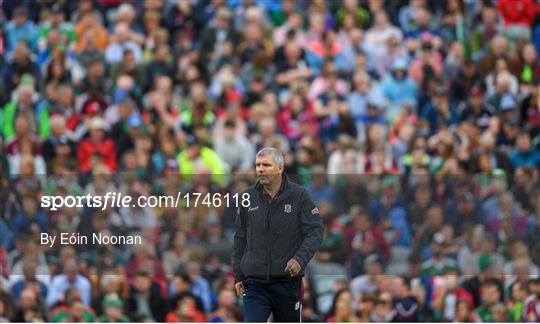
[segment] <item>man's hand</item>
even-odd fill
[[[243,298],[244,290],[244,286],[242,281],[240,281],[235,284],[235,288],[237,296],[242,299]]]
[[[300,264],[294,259],[292,259],[288,261],[285,269],[285,272],[288,272],[291,276],[292,277],[296,276],[300,272],[301,268]]]

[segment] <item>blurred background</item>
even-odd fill
[[[189,192],[235,194],[255,183],[254,162],[256,151],[265,146],[279,147],[286,155],[285,173],[308,189],[324,219],[325,237],[304,278],[303,321],[351,322],[428,321],[540,321],[540,181],[540,65],[537,55],[540,44],[540,2],[535,0],[340,0],[324,1],[216,0],[76,1],[16,0],[0,2],[0,320],[13,321],[152,321],[229,322],[242,320],[241,301],[235,296],[231,262],[236,207],[201,205],[197,208],[61,208],[56,211],[40,208],[41,195],[101,195],[118,191],[133,197]],[[64,232],[143,235],[144,244],[134,246],[93,245],[49,246],[39,244],[42,231],[52,235]]]

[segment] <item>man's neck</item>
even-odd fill
[[[264,190],[273,198],[277,195],[281,186],[282,182],[283,181],[281,176],[270,186],[265,186],[263,185]]]

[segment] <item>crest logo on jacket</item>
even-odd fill
[[[284,207],[284,211],[287,213],[291,213],[292,208],[291,204],[285,204]]]

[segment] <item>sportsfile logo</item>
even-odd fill
[[[118,192],[108,192],[102,196],[98,195],[70,196],[42,196],[40,200],[42,208],[46,208],[55,211],[59,208],[66,207],[71,208],[76,207],[80,208],[84,207],[103,209],[111,208],[146,207],[155,208],[177,208],[183,206],[187,208],[191,207],[196,208],[200,206],[211,207],[246,207],[250,206],[249,194],[245,193],[241,194],[232,194],[208,193],[204,194],[195,192],[184,193],[178,192],[176,196],[171,195],[149,196],[142,195],[135,197]],[[258,208],[250,208],[250,211]]]

